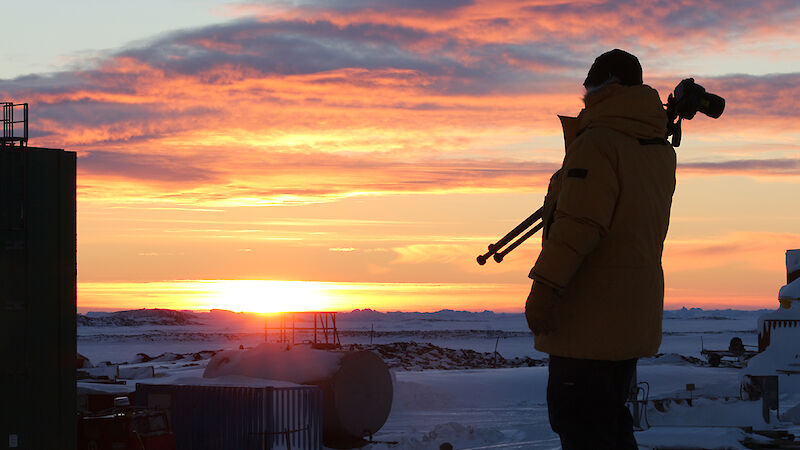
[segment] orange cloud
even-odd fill
[[[90,69],[0,81],[0,94],[32,102],[35,143],[78,150],[82,194],[86,199],[131,201],[151,197],[185,203],[268,204],[326,201],[347,196],[407,192],[513,191],[541,184],[562,159],[557,113],[576,113],[580,107],[579,81],[591,56],[571,43],[571,33],[597,32],[580,17],[591,12],[617,21],[594,20],[591,25],[646,36],[647,32],[668,34],[661,21],[671,18],[670,27],[697,28],[700,34],[737,24],[755,27],[767,19],[764,13],[785,5],[774,1],[755,11],[742,6],[724,8],[712,5],[703,19],[690,15],[691,5],[657,4],[647,11],[617,3],[479,2],[412,3],[387,1],[374,4],[287,5],[262,17],[176,33],[118,53]],[[797,97],[798,74],[760,76],[731,76],[697,80],[728,99],[728,110],[719,122],[703,118],[685,124],[687,146],[696,142],[714,150],[682,159],[681,171],[688,174],[736,173],[751,176],[795,173],[796,146],[792,146],[796,112],[790,100]],[[781,148],[761,158],[741,158],[751,143],[761,139],[767,127]],[[663,74],[654,81],[663,94],[673,86]],[[509,28],[519,33],[501,38]]]

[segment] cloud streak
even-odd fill
[[[457,160],[404,163],[386,159],[313,154],[252,155],[242,160],[223,154],[207,154],[196,156],[162,155],[130,155],[112,152],[93,151],[78,159],[79,174],[84,175],[82,188],[91,191],[132,181],[153,187],[128,192],[127,202],[143,196],[150,200],[158,198],[186,203],[229,204],[262,204],[286,202],[328,201],[353,195],[426,192],[500,191],[525,186],[525,190],[542,188],[557,165],[522,162]]]
[[[679,173],[695,173],[717,175],[746,175],[769,176],[795,176],[800,175],[800,157],[793,158],[759,159],[737,160],[714,162],[692,162],[679,164]]]

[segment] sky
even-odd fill
[[[6,26],[14,28],[0,50],[0,100],[30,103],[30,146],[65,148],[78,154],[78,311],[163,307],[199,310],[217,308],[256,312],[325,309],[521,311],[531,282],[526,276],[541,248],[538,234],[509,255],[502,264],[476,265],[476,256],[541,205],[549,177],[559,166],[565,152],[557,114],[576,115],[582,107],[582,81],[597,54],[619,47],[640,57],[645,82],[658,90],[663,100],[687,76],[728,101],[724,115],[717,121],[701,115],[683,125],[670,228],[663,257],[666,308],[773,308],[786,277],[785,249],[800,248],[800,109],[800,3],[793,0],[736,1],[344,0],[312,1],[39,1],[12,3],[13,15],[32,19]]]

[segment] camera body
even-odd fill
[[[720,117],[725,107],[725,100],[721,96],[706,92],[705,88],[694,82],[694,78],[688,78],[681,81],[675,88],[674,93],[669,95],[666,107],[668,120],[666,137],[672,136],[672,146],[679,147],[681,139],[681,119],[691,120],[698,111],[714,119]]]

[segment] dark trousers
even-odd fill
[[[633,433],[633,421],[629,410],[625,405],[636,369],[637,359],[621,361],[602,361],[567,358],[550,355],[549,364],[549,376],[547,390],[547,399],[549,416],[551,427],[560,437],[563,450],[590,450],[638,449]]]

